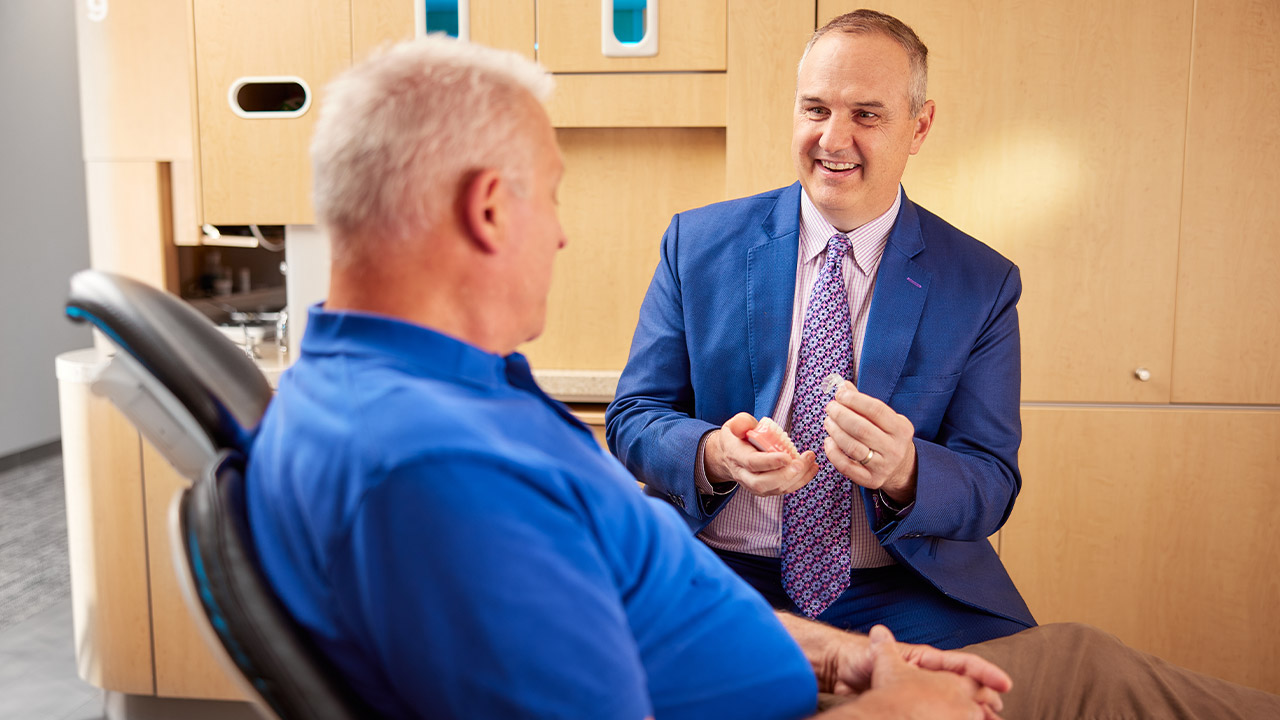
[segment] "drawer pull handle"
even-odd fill
[[[295,76],[245,76],[235,80],[228,89],[228,101],[232,110],[237,116],[248,119],[296,118],[305,114],[310,107],[312,95],[306,80]]]
[[[416,34],[420,36],[431,33],[442,32],[458,39],[469,41],[469,0],[420,0],[414,4]]]
[[[658,0],[643,0],[642,20],[643,26],[643,34],[638,41],[621,41],[617,33],[616,20],[618,16],[615,10],[625,12],[627,16],[634,17],[634,13],[639,10],[640,0],[601,0],[601,28],[602,54],[607,57],[650,57],[658,55]],[[629,37],[634,35],[623,28],[623,34]]]

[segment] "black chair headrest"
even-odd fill
[[[210,438],[214,446],[246,450],[272,396],[271,387],[258,367],[205,317],[176,296],[126,277],[100,271],[86,270],[73,275],[65,313],[74,320],[90,322],[144,366],[164,386],[168,388]]]

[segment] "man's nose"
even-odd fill
[[[819,142],[820,147],[825,151],[831,153],[838,152],[852,146],[852,123],[849,119],[833,115],[826,124]]]

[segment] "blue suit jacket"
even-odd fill
[[[988,612],[1032,625],[1034,620],[987,539],[1007,520],[1021,483],[1016,454],[1020,443],[1020,349],[1016,305],[1021,288],[1018,270],[1009,260],[904,198],[878,270],[857,377],[858,389],[887,403],[914,423],[918,461],[916,504],[905,518],[878,525],[870,493],[862,489],[869,521],[887,552],[951,597]],[[700,437],[742,410],[757,417],[772,414],[784,381],[790,333],[799,236],[800,185],[676,214],[662,240],[660,261],[644,301],[627,364],[606,417],[608,446],[651,492],[677,506],[696,533],[724,506],[727,496],[701,497],[694,484],[694,465]]]

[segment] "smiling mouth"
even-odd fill
[[[825,169],[832,172],[847,172],[858,169],[862,166],[858,163],[836,162],[823,160],[816,161]]]

